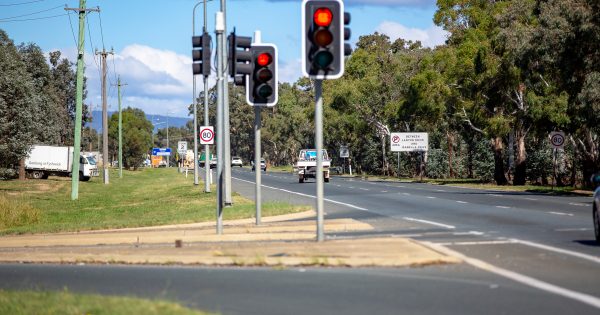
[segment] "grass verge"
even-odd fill
[[[79,294],[72,294],[67,291],[55,292],[20,291],[10,291],[0,290],[0,314],[11,314],[15,315],[26,314],[74,314],[90,314],[99,315],[106,314],[117,315],[140,314],[151,315],[155,314],[178,315],[200,315],[209,313],[192,310],[184,307],[176,303],[165,301],[152,301],[143,299],[124,297],[113,297],[97,295]]]
[[[0,181],[0,200],[13,210],[10,217],[26,218],[5,220],[0,226],[0,234],[12,234],[74,231],[190,223],[216,220],[216,188],[212,186],[211,193],[203,193],[204,184],[193,186],[193,175],[186,178],[184,174],[178,173],[176,168],[162,168],[160,169],[146,169],[139,171],[123,171],[123,178],[119,178],[116,171],[111,172],[109,185],[104,185],[101,177],[93,178],[90,182],[79,182],[79,200],[71,201],[71,183],[70,178],[51,177],[47,180]],[[254,217],[254,202],[234,194],[233,199],[234,205],[224,209],[224,220]],[[261,214],[268,216],[304,211],[309,208],[280,203],[264,203]]]

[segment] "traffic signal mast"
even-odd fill
[[[350,23],[350,14],[344,12],[344,6],[342,1],[338,0],[304,0],[302,4],[302,50],[303,54],[302,67],[303,74],[313,79],[336,79],[341,77],[344,72],[344,56],[351,54],[351,47],[343,41],[350,38],[350,29],[343,26]]]
[[[211,56],[211,50],[210,46],[211,42],[211,36],[206,32],[201,35],[192,37],[192,44],[194,49],[192,50],[193,68],[193,75],[202,75],[206,77],[210,75],[211,71],[211,66],[210,62]]]

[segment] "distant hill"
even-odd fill
[[[92,122],[88,124],[97,131],[101,131],[102,127],[102,111],[92,111]],[[169,126],[178,127],[184,127],[191,118],[175,117],[169,116],[168,118]],[[159,115],[154,115],[146,114],[147,119],[150,121],[154,120],[155,123],[163,122],[167,122],[167,116]],[[156,132],[161,129],[167,128],[166,123],[162,123],[155,125],[154,131]],[[111,116],[115,112],[109,111],[108,114],[109,120]]]

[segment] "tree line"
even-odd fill
[[[392,42],[388,36],[377,33],[359,38],[356,49],[346,62],[345,74],[341,79],[324,82],[324,143],[336,163],[343,164],[337,157],[341,145],[349,145],[353,167],[359,172],[399,176],[426,176],[434,178],[474,178],[503,185],[546,184],[553,178],[553,153],[548,137],[551,131],[564,131],[567,139],[565,149],[557,152],[556,182],[560,185],[589,184],[590,175],[600,170],[600,4],[595,0],[517,0],[513,1],[439,0],[434,22],[449,33],[446,43],[433,49],[422,47],[421,43],[398,39]],[[292,84],[280,84],[280,101],[274,108],[263,110],[263,154],[271,164],[293,164],[300,149],[314,147],[314,105],[313,82],[304,77]],[[253,155],[253,110],[244,103],[244,90],[230,86],[232,154],[251,159]],[[399,157],[388,150],[390,132],[428,132],[430,140],[425,169],[419,167],[421,154],[404,154]],[[215,95],[211,89],[209,97],[214,103]]]

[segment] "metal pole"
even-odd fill
[[[198,144],[197,140],[198,134],[197,109],[196,85],[196,76],[192,73],[193,79],[193,120],[194,126],[193,130],[194,138],[194,185],[199,185],[198,176]],[[192,30],[192,36],[195,36],[195,11],[196,7],[201,3],[199,2],[193,7]]]
[[[211,192],[210,185],[212,182],[212,174],[210,168],[210,145],[205,145],[205,189],[205,193]],[[208,88],[208,76],[204,76],[204,126],[210,126],[209,117]],[[203,33],[207,31],[207,8],[206,1],[204,1],[204,20]]]
[[[400,152],[397,152],[398,173],[398,178],[400,178]]]
[[[322,151],[323,143],[323,108],[322,85],[322,80],[317,79],[315,82],[315,96],[316,100],[315,109],[315,141],[317,153],[316,187],[316,193],[317,199],[316,203],[317,213],[317,241],[320,242],[324,241],[324,217],[323,213],[324,203],[323,199],[324,195],[323,161],[323,155]]]
[[[167,148],[170,148],[169,139],[169,116],[170,112],[167,112]],[[170,155],[167,155],[167,167],[170,167]]]
[[[222,39],[225,29],[223,12],[216,12],[216,29],[217,55],[220,59],[217,63],[217,85],[218,89],[217,102],[217,152],[218,157],[217,162],[217,234],[222,234],[223,226],[222,217],[222,213],[224,194],[223,188],[224,180],[223,176],[224,152],[224,117],[223,113],[224,109],[224,86],[223,67],[224,63],[222,59],[222,55],[223,43]]]
[[[123,165],[122,144],[122,117],[121,96],[121,84],[120,77],[119,75],[118,82],[118,104],[119,116],[118,120],[119,144],[119,155],[118,159],[119,167],[119,178],[123,177],[122,173]]]
[[[101,55],[102,57],[102,104],[103,112],[102,116],[103,124],[103,172],[104,184],[109,184],[108,161],[108,120],[106,96],[106,52],[104,49]]]
[[[76,106],[74,140],[74,155],[72,169],[72,183],[71,200],[78,200],[79,169],[80,168],[79,161],[81,138],[82,113],[83,93],[83,69],[84,65],[83,61],[84,57],[84,48],[85,18],[86,10],[85,12],[86,0],[80,0],[79,15],[79,27],[78,50],[76,82]]]
[[[254,126],[255,140],[255,154],[254,159],[255,181],[255,197],[256,219],[256,225],[261,225],[261,209],[262,205],[261,186],[261,106],[254,106],[255,118]]]
[[[224,199],[225,206],[230,206],[233,204],[232,195],[231,172],[231,157],[230,134],[229,109],[228,84],[227,79],[226,68],[228,63],[227,62],[226,35],[221,37],[221,61],[223,64],[221,69],[223,80],[221,81],[223,93],[223,113],[224,133],[223,137],[224,145],[224,153],[223,157],[224,165],[224,176],[225,180],[224,185],[224,190],[225,194]],[[223,29],[226,30],[226,0],[221,0],[221,10],[223,13]]]

